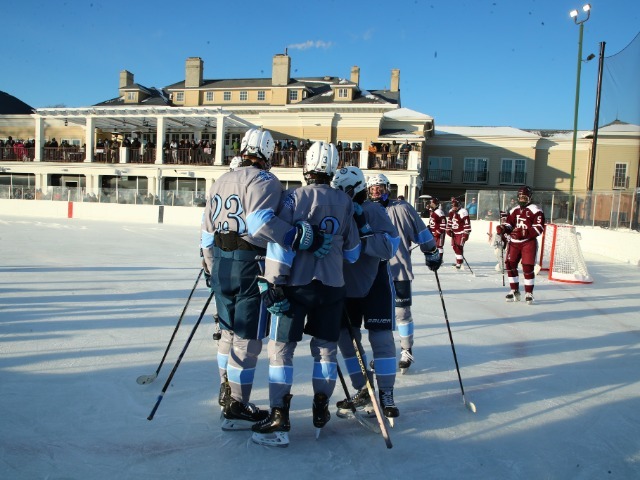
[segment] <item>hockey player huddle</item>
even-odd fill
[[[269,131],[254,128],[247,131],[242,141],[239,161],[210,187],[203,217],[201,243],[205,275],[216,300],[220,329],[217,360],[221,380],[218,400],[222,410],[222,430],[251,430],[253,443],[281,447],[289,445],[291,393],[294,376],[293,354],[304,333],[309,335],[313,367],[311,378],[313,390],[312,420],[318,434],[330,419],[329,405],[339,372],[337,352],[342,354],[355,394],[336,403],[338,417],[369,413],[376,406],[391,423],[400,414],[393,395],[397,367],[404,371],[412,365],[413,323],[411,316],[411,243],[419,245],[428,267],[436,272],[442,263],[442,246],[411,205],[403,200],[390,200],[388,179],[380,173],[366,179],[358,167],[338,168],[339,154],[332,143],[316,142],[307,150],[304,168],[305,186],[284,191],[279,180],[269,170],[275,143]],[[250,402],[255,370],[265,337],[268,358],[269,410],[260,409]],[[366,329],[373,356],[370,370],[361,343],[362,328]],[[399,331],[401,353],[398,365],[393,331]],[[379,390],[373,399],[370,394],[374,377]],[[457,229],[449,234],[458,238]]]

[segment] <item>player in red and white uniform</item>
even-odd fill
[[[429,228],[436,242],[436,246],[441,256],[443,256],[443,249],[446,236],[447,217],[441,207],[439,199],[433,196],[430,202],[430,209],[431,211],[429,221]]]
[[[451,242],[456,258],[456,263],[452,265],[458,270],[462,268],[464,257],[464,244],[468,239],[471,232],[471,227],[469,214],[465,208],[460,206],[459,202],[456,198],[452,198],[451,203],[451,208],[448,214],[446,231],[447,235],[451,237]]]
[[[520,301],[518,263],[522,262],[524,281],[525,299],[528,304],[533,303],[533,294],[535,274],[534,267],[536,261],[538,245],[537,238],[544,232],[545,224],[544,212],[536,205],[531,203],[532,189],[526,185],[518,189],[518,205],[510,210],[499,228],[498,233],[503,234],[508,243],[505,261],[505,267],[507,271],[511,290],[506,296],[507,302]]]

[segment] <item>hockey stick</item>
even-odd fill
[[[157,377],[162,367],[173,341],[180,326],[194,292],[204,271],[204,268],[202,268],[199,273],[196,280],[194,285],[189,295],[186,303],[184,307],[170,339],[160,363],[154,373],[150,375],[142,375],[137,378],[137,383],[142,385],[150,383],[154,381]]]
[[[468,262],[464,256],[463,254],[463,259],[467,266],[470,272],[474,277],[475,275]]]
[[[442,291],[437,271],[434,271],[440,296],[442,304],[448,332],[453,354],[455,364],[462,395],[463,402],[466,408],[468,408],[471,412],[476,413],[476,407],[474,403],[466,400],[459,367],[456,353],[454,343],[446,309]]]
[[[346,400],[350,406],[352,413],[354,417],[362,426],[375,433],[381,433],[380,427],[368,421],[368,418],[362,414],[362,412],[358,411],[354,404],[353,405],[352,399],[349,393],[348,388],[341,370],[340,366],[336,364],[337,368],[337,372],[344,391],[346,396]]]
[[[215,293],[211,292],[203,308],[197,321],[193,327],[191,332],[175,364],[169,375],[157,400],[150,414],[147,418],[148,420],[152,420],[168,388],[177,369],[180,364],[185,353],[208,307]]]
[[[347,317],[347,328],[355,349],[356,356],[362,373],[364,377],[367,389],[370,396],[383,438],[388,449],[392,448],[392,444],[384,417],[381,410],[378,399],[375,394],[375,390],[369,379],[363,357],[361,347],[355,337],[351,323],[351,321],[345,308],[345,314]]]

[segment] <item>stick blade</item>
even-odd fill
[[[477,413],[477,411],[476,407],[474,403],[469,401],[465,401],[465,405],[467,409],[468,409],[473,413]]]
[[[143,385],[151,383],[157,378],[157,374],[155,373],[151,375],[142,375],[137,378],[136,382],[141,385]]]

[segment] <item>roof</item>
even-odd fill
[[[167,106],[172,104],[165,92],[152,87],[151,88],[135,85],[140,88],[134,88],[138,90],[150,95],[141,102],[135,104],[125,103],[125,99],[124,96],[117,97],[98,103],[92,106],[109,106],[109,107],[138,105],[147,106]],[[128,85],[125,89],[132,89],[132,85]]]
[[[17,98],[3,91],[0,91],[0,114],[5,115],[33,114],[34,108],[23,102]]]
[[[513,127],[475,126],[437,126],[435,132],[435,136],[450,135],[455,135],[465,137],[500,137],[535,138],[539,138],[539,135],[530,131],[518,129]]]

